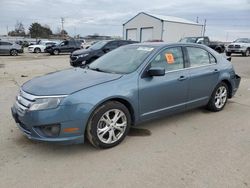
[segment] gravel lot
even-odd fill
[[[70,68],[68,55],[50,56],[43,54],[26,54],[16,57],[0,56],[0,180],[0,187],[69,187],[73,188],[124,187],[146,187],[192,188],[196,187],[203,188],[239,188],[250,187],[250,57],[233,56],[232,61],[238,74],[242,76],[240,88],[236,96],[230,100],[224,110],[218,113],[209,112],[201,108],[166,118],[149,122],[139,126],[141,130],[132,129],[129,136],[117,147],[106,150],[97,150],[89,144],[64,146],[30,141],[20,132],[11,116],[10,110],[19,86],[28,80],[36,76],[63,69]]]

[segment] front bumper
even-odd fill
[[[70,58],[70,65],[76,67],[82,66],[86,64],[86,61],[90,58],[88,56],[84,57],[75,56],[71,55]]]
[[[244,48],[228,48],[227,47],[226,52],[231,53],[241,54],[245,52],[247,50]]]
[[[76,105],[68,106],[60,106],[55,109],[36,111],[29,111],[22,114],[18,111],[18,108],[15,104],[11,109],[12,115],[18,127],[28,138],[32,140],[50,142],[64,144],[73,144],[84,143],[84,138],[85,126],[87,122],[87,117],[83,114],[78,112],[79,110],[85,108],[80,104]],[[60,124],[60,132],[58,136],[52,137],[45,135],[40,131],[40,127],[48,125],[52,125],[53,124]],[[66,128],[73,128],[71,127],[78,128],[78,131],[70,133],[62,131]]]

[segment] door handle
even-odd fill
[[[187,79],[187,77],[185,76],[180,76],[178,79],[178,81],[183,81]]]

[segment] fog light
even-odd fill
[[[60,130],[60,126],[59,124],[55,124],[53,125],[48,125],[40,127],[40,129],[44,135],[50,137],[54,137],[59,136]]]

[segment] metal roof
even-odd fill
[[[146,15],[162,21],[172,22],[179,23],[189,24],[196,25],[201,25],[201,24],[188,20],[182,18],[171,16],[160,15],[148,13],[142,12],[139,13],[135,16],[129,20],[125,23],[122,25],[124,25],[136,17],[141,14],[145,14]]]

